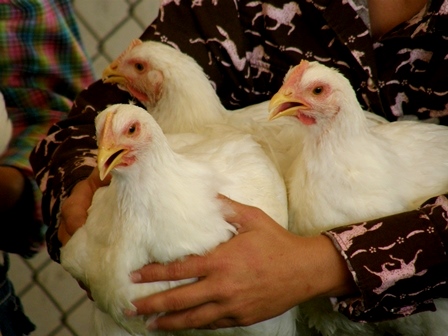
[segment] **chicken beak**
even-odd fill
[[[122,157],[126,154],[127,150],[123,148],[114,146],[109,147],[107,146],[100,146],[98,151],[97,162],[99,172],[100,180],[104,180],[105,178],[110,172],[113,169],[122,162]]]
[[[291,92],[286,92],[280,91],[274,95],[271,99],[269,103],[269,115],[268,120],[273,120],[283,116],[291,116],[297,114],[297,110],[306,110],[310,107],[304,102],[298,99],[291,99]]]
[[[102,76],[102,80],[104,83],[108,83],[121,85],[125,86],[126,84],[126,79],[118,70],[118,62],[114,61],[103,71]]]
[[[105,83],[109,83],[116,84],[124,86],[127,84],[127,80],[123,75],[118,69],[123,60],[128,53],[135,47],[144,43],[139,39],[134,39],[126,49],[112,62],[109,65],[102,73],[102,81]]]
[[[112,120],[114,116],[112,113],[106,115],[104,125],[98,140],[98,146],[97,165],[99,172],[100,179],[104,180],[111,170],[115,167],[122,162],[122,158],[128,151],[127,149],[121,146],[116,146],[112,130]]]

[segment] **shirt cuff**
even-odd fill
[[[381,219],[333,229],[323,233],[329,236],[346,261],[360,292],[359,297],[337,298],[335,307],[353,320],[370,322],[391,319],[427,310],[435,310],[433,299],[442,295],[442,288],[446,289],[446,268],[448,263],[442,240],[439,231],[427,213],[430,209],[425,211],[417,210],[387,217]]]

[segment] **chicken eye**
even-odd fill
[[[314,93],[312,94],[318,95],[322,93],[323,92],[323,88],[322,86],[318,86],[314,88],[312,92]]]
[[[136,125],[135,124],[131,124],[133,125],[129,126],[128,131],[128,135],[131,135],[135,133],[136,129]]]
[[[135,67],[136,70],[140,72],[143,71],[145,67],[144,66],[142,63],[135,63],[134,67]]]

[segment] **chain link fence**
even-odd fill
[[[132,38],[138,38],[144,30],[156,16],[159,6],[160,0],[73,0],[75,10],[82,37],[93,63],[94,68],[98,78],[105,67],[128,46]]]
[[[11,264],[10,277],[18,294],[21,298],[26,313],[37,327],[32,336],[90,336],[92,308],[92,302],[88,300],[84,291],[80,289],[76,281],[56,263],[50,260],[45,250],[28,261],[15,255],[11,255]],[[156,16],[160,0],[73,0],[74,7],[81,35],[93,65],[96,76],[100,78],[102,70],[129,44],[130,40],[140,36],[143,31]]]

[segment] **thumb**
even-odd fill
[[[224,217],[227,222],[231,224],[237,229],[238,233],[243,233],[252,230],[259,225],[260,217],[264,216],[264,212],[258,208],[238,202],[227,197],[221,194],[218,194],[217,198],[221,201],[223,210]]]
[[[87,178],[77,183],[73,188],[69,196],[61,203],[60,224],[58,231],[58,238],[64,245],[76,231],[80,227],[86,222],[88,209],[91,205],[94,193],[101,187],[110,183],[110,175],[103,182],[99,177],[99,173],[96,167]]]
[[[111,181],[111,176],[109,173],[102,181],[100,178],[98,167],[95,167],[89,176],[88,175],[87,181],[89,182],[91,190],[92,190],[92,194],[98,189],[101,187],[109,185]]]

